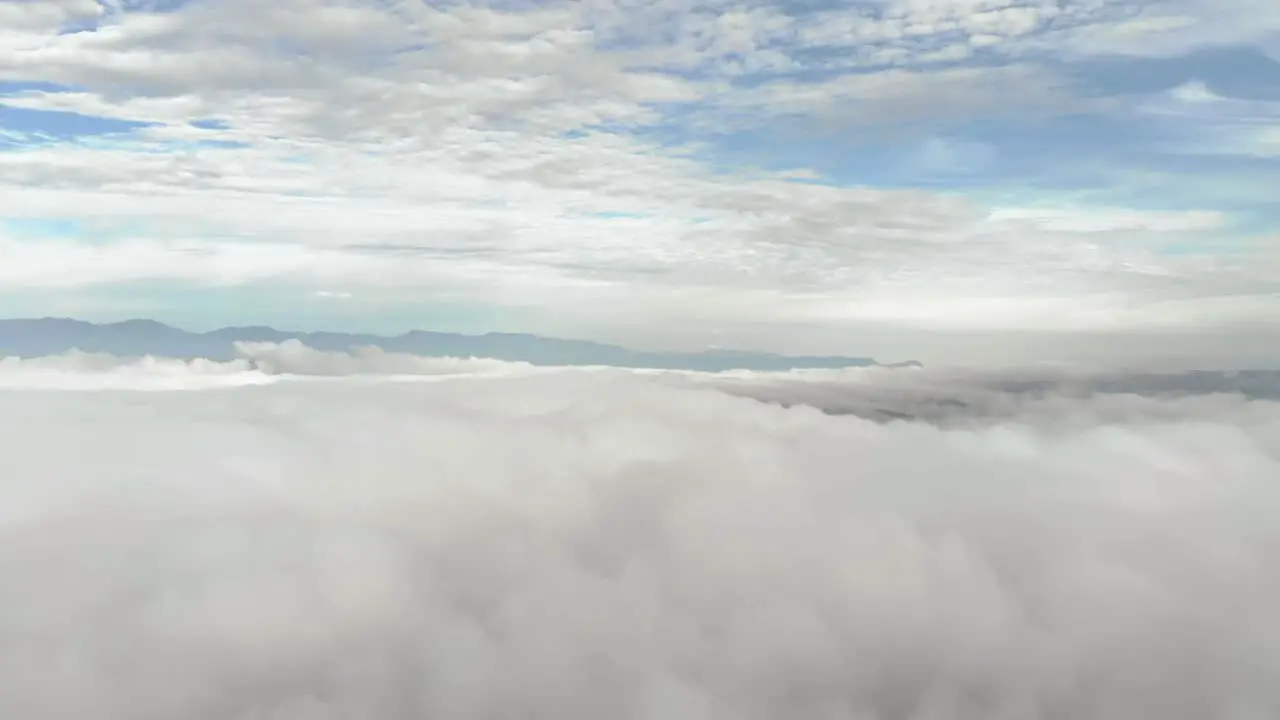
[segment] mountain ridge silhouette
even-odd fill
[[[871,358],[828,355],[790,355],[722,349],[693,352],[663,352],[635,350],[611,344],[522,333],[495,332],[477,335],[421,330],[392,335],[322,331],[289,331],[261,325],[230,326],[204,332],[191,332],[150,319],[138,318],[102,324],[62,317],[0,319],[0,356],[34,357],[56,355],[74,350],[110,354],[123,357],[153,356],[229,360],[236,357],[235,342],[284,342],[293,338],[316,350],[347,351],[371,345],[387,351],[430,357],[474,357],[523,362],[538,365],[603,365],[621,367],[710,371],[811,369],[878,366],[920,366],[920,362],[880,363]]]

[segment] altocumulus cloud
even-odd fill
[[[595,369],[542,369],[463,360],[422,360],[367,351],[345,357],[294,346],[246,345],[230,364],[77,355],[0,363],[0,490],[0,716],[19,718],[319,720],[334,718],[820,718],[889,719],[1274,718],[1280,711],[1280,596],[1280,405],[1235,376],[1193,381],[1025,371],[1004,374],[906,370],[716,376]],[[916,419],[879,421],[865,411],[889,406]]]

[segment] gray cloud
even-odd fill
[[[833,415],[852,415],[877,420],[917,420],[949,427],[1024,421],[1031,418],[1077,426],[1096,423],[1159,422],[1210,417],[1231,423],[1255,401],[1280,401],[1280,370],[1148,372],[1041,367],[1016,370],[893,369],[863,368],[834,371],[793,371],[787,373],[698,377],[693,379],[732,394],[786,406],[805,405]]]
[[[1278,512],[1280,406],[1225,375],[1161,398],[1081,392],[1111,382],[1095,374],[1035,371],[978,375],[947,371],[728,377],[585,370],[532,373],[518,368],[449,368],[403,358],[309,355],[307,349],[248,345],[237,363],[184,363],[73,356],[1,364],[0,480],[0,715],[30,718],[492,718],[1012,718],[1262,718],[1280,711]],[[797,399],[873,393],[910,404],[916,394],[990,399],[1039,396],[1040,407],[1011,403],[998,423],[880,423],[733,396],[743,390]],[[1082,422],[1064,425],[1045,406],[1074,403]],[[1132,375],[1123,390],[1158,395],[1165,386]],[[278,372],[339,375],[357,370],[385,377],[296,378]],[[433,374],[430,382],[384,374]]]

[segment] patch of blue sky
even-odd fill
[[[74,91],[75,87],[57,83],[42,81],[8,80],[0,80],[0,97],[18,95],[30,92],[38,92],[53,93]]]
[[[253,146],[249,143],[238,141],[214,139],[206,139],[208,140],[184,141],[179,144],[190,150],[240,150],[249,149]]]
[[[1280,186],[1280,161],[1275,159],[1202,155],[1160,155],[1136,158],[1125,167],[1125,172],[1142,178],[1143,196],[1159,198],[1162,204],[1172,207],[1211,207],[1239,213],[1267,213],[1275,224],[1280,219],[1280,199],[1275,192]]]
[[[0,234],[17,240],[37,242],[69,242],[81,245],[102,246],[151,234],[151,229],[145,220],[124,218],[112,218],[108,220],[95,220],[72,217],[0,217]]]
[[[1256,48],[1245,46],[1229,46],[1198,50],[1174,57],[1153,58],[1109,57],[1072,63],[1062,67],[1082,89],[1095,95],[1106,96],[1145,94],[1166,91],[1191,81],[1200,81],[1214,94],[1232,98],[1261,100],[1280,99],[1280,62],[1266,55]]]
[[[1187,172],[1175,173],[1159,167],[1145,167],[1138,163],[1097,167],[1094,181],[1098,187],[1105,187],[1105,197],[1113,202],[1139,208],[1175,210],[1196,209],[1214,209],[1247,218],[1256,218],[1260,231],[1266,224],[1273,233],[1280,222],[1280,204],[1273,189],[1280,186],[1280,172],[1273,170],[1236,171],[1222,176],[1207,172]]]
[[[96,31],[103,19],[90,17],[79,17],[63,21],[57,31],[58,35],[69,35]]]
[[[1280,202],[1269,208],[1256,207],[1242,210],[1233,215],[1235,226],[1240,232],[1252,236],[1267,236],[1273,238],[1277,237],[1277,229],[1280,225]]]
[[[1150,241],[1145,245],[1150,251],[1162,256],[1174,258],[1196,257],[1209,258],[1220,260],[1245,259],[1260,248],[1248,237],[1237,232],[1197,233],[1192,239],[1174,236],[1160,236]]]
[[[18,132],[0,126],[0,152],[9,153],[26,151],[56,143],[57,139],[40,133]]]
[[[40,240],[70,238],[76,238],[81,235],[83,228],[80,221],[73,219],[51,218],[0,218],[0,227],[5,235],[13,238],[25,240]]]
[[[713,164],[754,166],[769,170],[811,169],[838,185],[877,185],[893,187],[946,186],[974,187],[989,183],[1014,183],[1068,189],[1088,184],[1089,177],[1074,177],[1073,168],[1085,160],[1116,159],[1132,151],[1134,145],[1153,141],[1151,131],[1133,123],[1119,123],[1108,117],[1076,115],[1051,118],[1014,118],[925,123],[910,126],[862,127],[817,126],[806,120],[781,122],[768,129],[741,130],[702,137],[699,158]],[[640,133],[680,137],[680,129],[660,128]]]
[[[1212,153],[1208,152],[1188,153],[1152,151],[1144,153],[1133,153],[1131,157],[1135,167],[1172,174],[1211,174],[1221,178],[1236,175],[1280,174],[1280,157],[1247,154],[1243,153]],[[1280,188],[1280,183],[1271,189]]]
[[[872,43],[820,46],[789,46],[788,54],[797,64],[796,68],[769,74],[768,79],[783,78],[790,79],[819,80],[862,72],[880,72],[903,65],[902,58],[896,53],[905,52],[911,59],[911,65],[927,67],[931,72],[953,67],[1005,63],[1005,58],[998,52],[968,50],[964,56],[956,57],[946,52],[958,45],[966,45],[968,37],[966,33],[956,30],[914,39],[901,39],[879,44]]]
[[[545,8],[545,3],[540,0],[488,0],[485,5],[499,11],[515,13],[520,12],[532,12]],[[444,8],[450,8],[465,7],[467,4],[466,0],[429,0],[432,6]],[[390,0],[382,0],[386,2]]]
[[[307,305],[288,302],[299,293],[288,288],[258,284],[227,287],[205,287],[167,280],[135,280],[125,284],[106,286],[92,289],[92,293],[112,305],[137,308],[148,317],[188,329],[210,329],[221,325],[220,318],[233,317],[246,319],[244,324],[277,322],[293,314],[305,314]],[[269,314],[263,315],[264,309],[269,309]]]
[[[251,144],[239,141],[213,139],[152,141],[154,140],[139,140],[125,136],[120,138],[119,142],[103,145],[117,149],[125,149],[135,152],[151,154],[161,154],[184,153],[208,150],[238,150],[252,148]]]
[[[1260,188],[1280,187],[1280,174],[1276,158],[1180,157],[1168,151],[1185,137],[1185,128],[1176,123],[1158,123],[1126,113],[1110,114],[1078,114],[1036,118],[991,118],[950,122],[944,116],[918,125],[875,128],[818,127],[803,119],[775,123],[769,130],[729,130],[716,134],[697,134],[677,122],[639,130],[638,135],[670,144],[695,139],[700,143],[697,157],[726,172],[746,165],[770,170],[811,169],[833,184],[952,189],[981,196],[1001,197],[1010,187],[1060,197],[1088,197],[1093,203],[1156,210],[1173,210],[1197,207],[1249,212],[1274,201],[1274,191],[1260,192]],[[1118,177],[1145,168],[1147,183],[1128,183]],[[1244,191],[1229,179],[1233,176],[1255,178]]]
[[[189,4],[195,0],[118,0],[117,4],[124,10],[158,13],[168,13],[176,11]]]
[[[773,5],[781,12],[791,15],[801,15],[817,12],[836,10],[863,17],[875,17],[881,14],[885,7],[883,0],[778,0]]]
[[[133,131],[103,134],[62,137],[45,134],[18,134],[18,139],[13,141],[16,149],[47,147],[52,145],[69,146],[90,150],[123,151],[144,154],[166,154],[213,150],[238,150],[252,148],[251,144],[245,142],[212,138],[208,139],[176,140],[156,139]],[[4,128],[0,124],[0,148],[4,143]]]
[[[87,115],[67,111],[32,109],[7,105],[0,97],[0,128],[20,133],[35,133],[63,140],[99,136],[118,135],[159,124]]]
[[[68,302],[67,293],[61,289],[54,291],[35,289],[23,289],[22,291],[0,290],[0,318],[17,318],[69,316],[73,315],[82,316],[80,311],[97,307],[91,304]]]
[[[1164,241],[1153,249],[1161,255],[1173,257],[1216,254],[1221,249],[1219,245],[1207,243],[1203,241],[1186,241],[1172,242]]]
[[[299,298],[299,309],[305,308],[311,320],[311,327],[303,329],[329,329],[341,327],[351,331],[360,331],[365,328],[372,332],[390,335],[417,329],[470,334],[480,334],[488,332],[516,331],[527,327],[533,313],[525,308],[460,302],[438,298],[429,298],[397,303],[379,303],[372,305],[357,295],[352,298],[324,304],[318,302],[312,294],[304,306]]]
[[[894,134],[862,130],[805,135],[802,127],[726,133],[703,138],[698,158],[726,171],[750,166],[775,171],[811,169],[832,185],[923,189],[958,192],[987,205],[1035,203],[1123,207],[1146,211],[1219,210],[1250,222],[1260,230],[1280,220],[1280,205],[1272,188],[1280,187],[1280,159],[1174,155],[1162,150],[1179,137],[1177,125],[1162,127],[1123,115],[1071,115],[1037,119],[974,119],[928,135],[915,130]]]
[[[677,152],[702,143],[705,132],[702,128],[694,128],[692,124],[696,106],[691,103],[648,103],[648,107],[653,108],[661,118],[657,122],[640,124],[625,122],[608,122],[592,124],[559,133],[559,137],[570,140],[586,138],[597,134],[608,134],[626,137],[653,144],[672,152]]]
[[[231,317],[254,318],[266,308],[275,308],[286,294],[277,289],[257,288],[200,288],[163,281],[134,280],[127,283],[99,285],[69,289],[24,291],[20,293],[0,292],[0,317],[70,316],[93,322],[113,322],[142,317],[153,319],[190,330],[207,330],[223,325],[222,318]]]
[[[973,119],[956,124],[949,131],[956,136],[994,145],[1001,149],[1004,163],[1022,176],[1037,168],[1051,172],[1074,158],[1101,157],[1116,159],[1154,146],[1168,138],[1160,128],[1153,128],[1149,123],[1106,114],[1064,114],[1052,117],[1028,118],[1020,120],[1000,119]],[[1046,161],[1055,161],[1054,165],[1046,165]]]
[[[587,217],[606,219],[646,219],[652,217],[650,213],[641,213],[618,211],[606,211],[602,212],[595,212],[583,213]]]
[[[1060,183],[1058,187],[993,185],[974,194],[1015,205],[1032,198],[1055,199],[1075,205],[1118,207],[1155,212],[1176,212],[1192,210],[1218,211],[1237,219],[1267,217],[1267,203],[1274,205],[1275,200],[1246,181],[1235,182],[1196,174],[1177,175],[1165,172],[1139,171],[1135,166],[1098,165],[1091,174],[1081,168],[1073,175],[1077,182],[1070,187]],[[1272,214],[1271,225],[1280,219]]]
[[[755,109],[708,108],[694,104],[666,104],[658,107],[664,116],[661,122],[634,129],[633,135],[671,148],[690,143],[701,144],[712,163],[719,156],[742,158],[747,164],[792,167],[817,163],[823,172],[845,175],[850,171],[841,168],[843,157],[892,152],[883,148],[902,147],[904,152],[914,153],[916,144],[938,135],[950,136],[967,145],[989,145],[1012,152],[1001,153],[1001,167],[1011,175],[1042,174],[1046,157],[1068,162],[1077,157],[1120,152],[1174,138],[1160,129],[1152,130],[1150,118],[1125,117],[1126,113],[1049,115],[1022,113],[1005,114],[996,108],[985,118],[936,112],[904,122],[888,117],[881,119],[861,117],[853,106],[840,113],[818,115],[769,113],[767,131]],[[851,170],[865,170],[868,166],[859,162]]]
[[[520,310],[484,305],[473,305],[437,298],[426,298],[389,302],[356,294],[351,297],[323,297],[316,293],[327,288],[273,282],[211,287],[166,280],[142,280],[75,291],[85,300],[97,300],[103,307],[112,308],[108,319],[117,320],[143,316],[188,330],[201,331],[219,328],[227,324],[226,318],[235,318],[238,325],[266,325],[288,331],[342,331],[396,334],[421,327],[446,332],[476,333],[518,327]],[[0,310],[5,307],[0,293]]]

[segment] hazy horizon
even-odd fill
[[[586,341],[521,334],[494,333],[469,335],[416,330],[396,335],[349,334],[326,331],[313,333],[275,329],[265,326],[225,327],[202,333],[194,333],[152,320],[132,319],[117,323],[95,324],[70,318],[41,318],[33,319],[0,319],[0,357],[37,358],[74,352],[101,353],[127,357],[227,360],[236,357],[241,343],[298,343],[323,351],[354,352],[367,348],[422,357],[482,358],[529,363],[541,366],[601,366],[709,371],[743,369],[767,371],[800,368],[832,368],[874,365],[919,365],[915,361],[884,363],[865,357],[785,355],[706,347],[694,352],[656,352]]]
[[[156,322],[187,333],[204,334],[243,328],[266,328],[286,334],[339,334],[389,339],[415,332],[481,337],[488,335],[527,335],[554,341],[597,343],[639,353],[684,355],[711,352],[737,352],[788,357],[823,357],[873,360],[881,364],[922,363],[938,367],[970,368],[975,367],[1013,368],[1035,365],[1059,365],[1098,369],[1145,370],[1156,372],[1280,370],[1280,356],[1267,335],[1255,337],[1244,347],[1230,328],[1200,336],[1199,341],[1221,350],[1218,354],[1190,353],[1178,347],[1179,338],[1157,333],[1130,335],[1128,341],[1142,345],[1140,350],[1121,351],[1108,341],[1109,335],[1094,336],[1078,335],[1072,338],[1075,350],[1065,354],[1037,354],[1034,349],[1045,345],[1045,337],[1035,333],[1020,333],[1016,338],[969,336],[969,342],[1002,343],[1005,349],[1016,350],[997,357],[989,354],[943,351],[922,337],[918,355],[903,356],[865,352],[824,352],[825,344],[778,345],[776,341],[730,345],[708,342],[719,339],[713,334],[684,337],[681,342],[646,342],[644,337],[625,332],[592,336],[552,336],[513,330],[452,331],[445,328],[407,325],[385,328],[380,332],[356,325],[325,325],[275,326],[255,322],[186,326],[147,317],[123,316],[94,321],[87,318],[51,315],[42,317],[1,317],[0,321],[71,321],[99,326],[116,325],[133,321]],[[842,346],[866,350],[881,347],[902,349],[901,337],[887,344],[873,331],[860,334],[861,342],[848,341]],[[0,330],[0,355],[3,355],[3,335]]]

